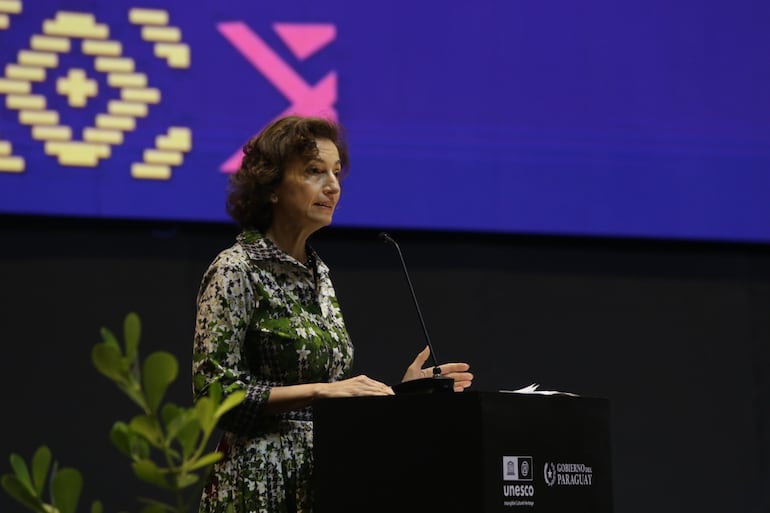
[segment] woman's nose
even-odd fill
[[[336,175],[331,174],[326,181],[324,188],[325,192],[334,194],[339,193],[341,189],[340,186],[339,181]]]

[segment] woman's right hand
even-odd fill
[[[345,397],[368,396],[378,396],[395,395],[391,387],[379,381],[372,379],[365,375],[360,375],[355,377],[339,381],[328,383],[323,383],[319,390],[318,397],[325,398]]]

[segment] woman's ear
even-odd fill
[[[276,194],[275,193],[271,193],[270,198],[270,202],[274,204],[278,203],[278,198]]]

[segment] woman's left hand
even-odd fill
[[[472,385],[473,374],[468,371],[470,367],[468,363],[445,363],[438,366],[441,371],[441,376],[449,377],[454,379],[454,388],[455,392],[460,392]],[[420,352],[412,363],[408,367],[401,382],[430,377],[434,377],[434,366],[423,368],[423,366],[430,356],[430,349],[427,345],[424,350]]]

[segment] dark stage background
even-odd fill
[[[615,506],[617,513],[678,512],[770,512],[770,247],[757,245],[535,237],[434,232],[391,232],[401,243],[440,360],[468,359],[476,374],[475,390],[514,389],[536,381],[543,386],[611,400]],[[102,498],[108,511],[138,510],[132,499],[140,488],[106,435],[115,420],[133,417],[134,406],[92,368],[89,355],[103,325],[120,332],[125,313],[135,310],[143,319],[142,354],[164,348],[179,356],[183,374],[171,391],[171,399],[190,404],[189,366],[196,293],[201,274],[218,251],[231,244],[234,226],[214,224],[169,224],[3,216],[1,260],[3,353],[0,364],[4,397],[0,454],[5,461],[11,451],[29,458],[37,445],[47,443],[61,464],[82,469],[85,479],[84,499]],[[314,244],[332,269],[339,298],[357,348],[357,370],[392,383],[422,346],[421,331],[395,251],[377,240],[375,231],[329,228],[316,235]],[[0,512],[22,511],[2,494]]]

